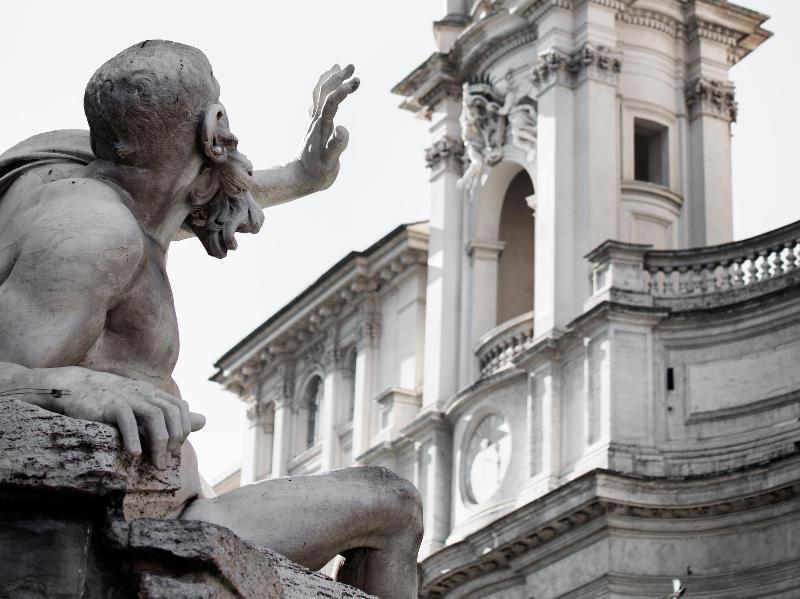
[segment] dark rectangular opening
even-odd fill
[[[668,391],[674,391],[674,371],[672,367],[668,367],[666,373],[666,382]]]
[[[648,120],[636,118],[634,122],[634,178],[638,181],[651,182],[668,187],[668,128],[662,125]]]

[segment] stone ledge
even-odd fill
[[[144,460],[134,460],[120,450],[119,435],[111,426],[65,417],[16,400],[0,399],[0,564],[0,597],[50,598],[55,597],[221,598],[298,599],[310,597],[369,599],[369,595],[304,568],[274,552],[242,541],[231,530],[208,523],[163,518],[180,483],[177,457],[166,471],[158,471]]]

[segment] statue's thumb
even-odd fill
[[[197,431],[203,428],[206,423],[206,419],[203,415],[198,413],[190,412],[189,416],[190,420],[191,430],[193,432]]]

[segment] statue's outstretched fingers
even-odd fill
[[[110,407],[107,414],[109,420],[115,422],[120,433],[122,440],[123,449],[132,456],[137,457],[141,456],[142,450],[136,418],[130,406],[122,400],[116,400]]]
[[[323,164],[327,167],[333,166],[339,159],[349,143],[349,131],[342,125],[336,127],[333,135],[327,145],[322,157]]]
[[[150,450],[151,459],[155,467],[162,470],[167,467],[167,448],[169,437],[162,410],[142,400],[131,402],[131,407],[140,425],[144,428]]]
[[[325,97],[322,93],[322,89],[325,82],[329,80],[332,75],[340,70],[339,64],[335,64],[333,67],[322,74],[314,88],[312,95],[312,105],[310,109],[310,116],[312,120],[318,117],[322,102]]]
[[[179,453],[182,445],[185,440],[185,436],[183,433],[183,426],[181,421],[180,410],[173,404],[155,395],[147,399],[148,402],[161,410],[163,414],[168,436],[167,449],[174,454]]]
[[[204,415],[194,412],[190,412],[191,427],[191,431],[195,432],[203,428],[206,423],[206,419]]]
[[[341,85],[326,97],[325,103],[323,109],[321,119],[321,138],[323,145],[327,142],[333,132],[333,120],[338,110],[340,103],[346,98],[349,93],[349,86]]]
[[[353,75],[355,69],[354,65],[350,64],[345,67],[345,68],[331,74],[330,76],[323,84],[320,91],[320,99],[322,100],[326,99],[328,95],[334,91]]]

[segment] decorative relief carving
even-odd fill
[[[260,403],[256,403],[249,406],[246,412],[246,415],[249,421],[253,423],[254,426],[259,426],[265,433],[269,434],[273,433],[274,425],[273,421],[267,421],[266,417],[268,412],[268,408],[266,404]]]
[[[461,174],[463,167],[463,163],[465,152],[465,148],[463,142],[459,140],[455,140],[449,137],[444,137],[433,143],[433,145],[425,150],[425,156],[426,166],[435,172],[445,169]]]
[[[621,55],[604,46],[597,46],[590,44],[586,44],[574,54],[570,62],[570,71],[575,75],[579,77],[584,76],[589,78],[607,80],[611,79],[620,73],[622,65]]]
[[[735,100],[735,89],[733,83],[703,78],[696,78],[686,86],[686,101],[691,119],[701,114],[715,116],[732,122],[736,121],[738,106]]]
[[[539,87],[544,87],[556,82],[559,77],[564,77],[569,63],[569,57],[560,51],[550,51],[540,56],[532,69],[533,83]]]
[[[607,47],[587,43],[574,53],[570,55],[558,50],[553,50],[542,55],[534,66],[532,71],[534,84],[539,88],[540,92],[554,84],[573,85],[582,81],[587,78],[597,80],[616,83],[616,76],[620,73],[622,66],[621,55]]]
[[[468,166],[459,182],[460,187],[472,193],[482,177],[487,166],[493,166],[503,158],[505,144],[509,142],[525,151],[529,161],[535,160],[536,144],[536,103],[530,96],[531,82],[515,80],[512,71],[494,84],[486,80],[464,83],[461,122],[462,134]]]
[[[369,294],[359,308],[360,323],[359,328],[360,338],[359,343],[372,347],[376,347],[379,342],[381,333],[381,319],[378,300],[373,294]]]

